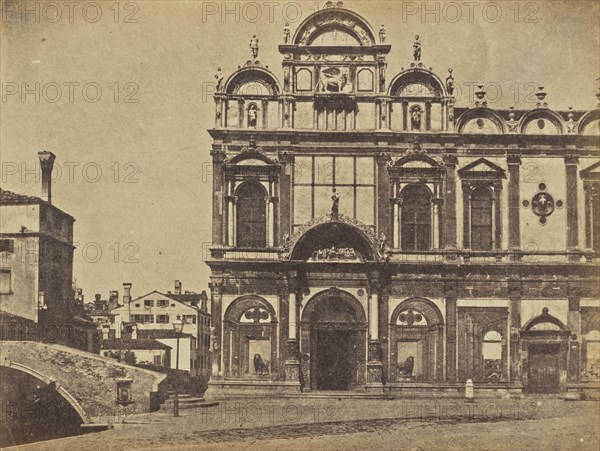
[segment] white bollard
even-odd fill
[[[472,379],[468,379],[465,384],[465,397],[467,400],[467,402],[474,402],[473,398],[474,396],[474,387]]]

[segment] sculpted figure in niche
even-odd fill
[[[417,108],[416,108],[412,110],[411,115],[411,129],[414,130],[420,130],[421,128],[421,110]]]
[[[259,47],[259,41],[255,34],[253,36],[250,41],[250,47],[252,54],[253,59],[255,59],[258,57]]]
[[[420,61],[421,59],[421,43],[419,40],[419,35],[415,35],[415,40],[413,44],[413,53],[414,61]]]
[[[248,109],[248,127],[256,127],[257,123],[257,109],[256,105],[252,104]]]

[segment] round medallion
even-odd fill
[[[553,197],[549,193],[545,192],[541,192],[534,195],[531,202],[532,211],[533,211],[535,215],[542,217],[549,216],[553,212],[555,207],[555,203]]]

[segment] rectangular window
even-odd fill
[[[185,324],[196,324],[196,315],[183,315],[183,319]]]
[[[154,355],[154,365],[159,366],[163,365],[162,364],[162,360],[160,355]]]
[[[375,179],[375,160],[371,157],[339,156],[300,156],[295,158],[294,171],[294,224],[296,228],[315,218],[325,215],[331,211],[333,187],[339,197],[339,213],[357,220],[367,225],[374,225],[375,211],[376,184]]]
[[[11,288],[11,273],[10,271],[2,270],[4,271],[0,271],[0,294],[10,294],[12,293]]]
[[[168,300],[158,300],[157,303],[157,307],[165,308],[168,307]]]
[[[145,300],[144,302],[144,306],[148,308],[153,307],[154,305],[154,300]]]
[[[14,253],[14,240],[10,239],[0,239],[0,252],[5,252]]]
[[[149,323],[153,323],[154,321],[154,316],[150,314],[151,315],[145,314],[135,314],[131,315],[131,320],[134,322],[142,324]]]
[[[161,324],[165,324],[169,323],[169,315],[167,314],[163,314],[165,315],[156,315],[156,323]]]

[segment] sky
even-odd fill
[[[40,195],[40,181],[36,177],[37,151],[48,150],[57,154],[52,203],[76,218],[74,276],[89,300],[96,292],[106,296],[110,290],[122,290],[122,282],[133,282],[132,295],[172,290],[175,278],[182,281],[184,290],[199,291],[208,288],[209,268],[204,264],[211,238],[211,142],[207,130],[214,125],[214,73],[219,65],[227,76],[250,59],[249,39],[256,33],[260,43],[259,60],[283,80],[278,45],[283,43],[283,28],[288,21],[292,30],[326,2],[118,1],[2,2],[0,72],[2,95],[0,106],[0,154],[3,188],[30,195]],[[485,84],[491,107],[533,108],[532,95],[536,86],[544,86],[550,108],[594,109],[600,73],[600,3],[595,1],[526,1],[468,2],[346,1],[345,6],[363,16],[376,32],[385,23],[387,44],[393,46],[388,58],[388,81],[411,61],[414,36],[419,33],[422,44],[422,61],[445,79],[449,67],[454,71],[459,107],[473,105],[473,86]]]

